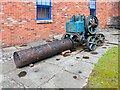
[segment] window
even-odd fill
[[[92,15],[96,16],[96,0],[90,0],[90,15]]]
[[[36,3],[37,7],[37,20],[44,20],[45,21],[46,20],[47,21],[52,19],[51,14],[51,8],[52,8],[51,4],[51,0],[37,0],[37,5]]]

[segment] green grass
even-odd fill
[[[87,88],[118,88],[118,47],[114,47],[112,48],[104,54],[102,58],[100,58],[98,62],[95,66],[89,78],[89,79],[88,83]]]

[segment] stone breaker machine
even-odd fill
[[[14,53],[13,55],[16,66],[17,67],[19,68],[30,64],[35,62],[40,61],[53,56],[62,52],[66,50],[70,50],[74,49],[74,43],[77,42],[81,44],[82,45],[86,45],[87,48],[91,51],[95,50],[97,46],[98,46],[102,45],[105,39],[104,35],[102,34],[97,34],[98,28],[98,20],[96,16],[91,15],[87,18],[86,19],[84,15],[73,15],[67,23],[66,21],[66,33],[67,34],[63,35],[62,40],[57,41],[46,44],[39,46],[28,49],[23,50],[15,52]]]
[[[98,20],[96,16],[91,15],[88,17],[86,19],[84,15],[73,15],[70,19],[66,24],[66,33],[63,37],[63,39],[67,38],[71,38],[74,42],[78,42],[82,45],[86,45],[89,50],[92,51],[96,49],[96,46],[101,46],[104,42],[105,38],[103,34],[101,33],[97,34],[98,28],[98,24],[99,24]]]

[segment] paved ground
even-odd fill
[[[104,45],[105,46],[99,47],[95,51],[99,53],[95,55],[90,52],[85,51],[79,52],[82,50],[80,49],[75,50],[77,51],[72,52],[70,56],[65,57],[61,55],[57,55],[43,61],[35,63],[33,67],[28,66],[20,69],[17,69],[14,63],[13,58],[13,52],[16,51],[32,47],[37,46],[48,42],[44,41],[40,41],[29,43],[25,46],[21,47],[19,46],[4,48],[0,49],[2,50],[2,53],[0,55],[0,66],[1,70],[0,79],[2,79],[1,83],[0,81],[0,86],[6,88],[82,88],[87,84],[88,80],[88,78],[94,67],[94,66],[98,61],[101,56],[114,45],[112,44],[107,44],[107,42],[118,43],[118,36],[116,35],[111,35],[113,34],[117,34],[118,32],[118,30],[112,29],[107,29],[103,32],[107,39]],[[27,74],[23,77],[19,77],[18,75],[21,71],[25,71]],[[88,59],[84,59],[83,56],[87,56],[90,58]],[[57,36],[54,38],[59,38],[61,35]],[[61,60],[56,60],[56,59],[60,59]]]

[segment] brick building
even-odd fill
[[[4,47],[9,46],[31,42],[37,40],[39,40],[51,38],[55,35],[58,34],[65,33],[66,28],[65,27],[66,21],[68,21],[72,15],[79,14],[84,14],[85,16],[89,16],[90,11],[89,8],[89,2],[81,0],[74,1],[69,2],[65,1],[63,2],[52,0],[52,5],[51,5],[47,3],[48,7],[45,9],[40,12],[42,12],[46,11],[47,12],[43,14],[39,14],[37,13],[41,10],[36,2],[36,0],[34,1],[18,1],[14,2],[9,0],[10,1],[2,1],[1,4],[1,13],[2,28],[0,33],[2,34],[2,46]],[[119,4],[116,0],[116,2],[102,2],[98,1],[97,4],[97,11],[96,11],[98,19],[99,19],[99,27],[100,29],[105,28],[109,21],[111,17],[117,17],[119,16],[118,9]],[[48,19],[43,19],[43,20],[39,17],[50,18]]]

